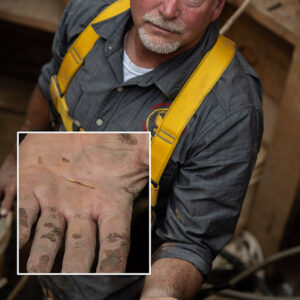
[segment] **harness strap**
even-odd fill
[[[64,57],[57,75],[51,76],[50,91],[51,97],[56,108],[67,131],[79,130],[82,131],[81,125],[78,120],[73,122],[69,115],[69,110],[65,100],[65,93],[73,77],[82,64],[86,56],[90,51],[99,37],[97,33],[93,30],[92,24],[111,18],[125,11],[130,8],[130,0],[118,0],[108,7],[97,16],[82,32],[69,49]]]
[[[161,125],[156,132],[151,145],[151,177],[152,181],[151,188],[151,202],[152,208],[156,206],[159,184],[162,174],[166,166],[183,131],[194,114],[210,91],[221,76],[231,61],[235,53],[235,44],[230,40],[220,34],[217,41],[214,46],[205,56],[194,71],[176,97],[162,121]]]

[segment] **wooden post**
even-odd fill
[[[281,244],[287,223],[288,223],[290,214],[295,204],[297,191],[300,180],[300,39],[298,43],[295,47],[288,77],[282,99],[281,99],[277,123],[272,141],[270,145],[269,154],[265,167],[262,179],[259,186],[257,195],[251,211],[248,223],[248,229],[257,237],[263,248],[265,255],[268,256],[280,249]]]

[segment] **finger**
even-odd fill
[[[97,267],[97,273],[125,273],[126,267],[127,259],[130,247],[130,232],[131,212],[129,213],[122,212],[120,214],[105,218],[100,224],[99,233],[100,246],[99,259]]]
[[[62,269],[62,273],[89,273],[94,259],[95,254],[96,238],[96,224],[91,220],[85,217],[79,216],[80,217],[75,217],[69,220],[67,232],[66,237],[66,243]]]
[[[19,205],[19,249],[20,249],[25,245],[28,240],[30,236],[32,226],[35,222],[37,218],[39,211],[39,205],[38,201],[33,192],[30,192],[25,189],[20,188]]]
[[[1,216],[3,216],[7,215],[8,211],[10,211],[15,197],[16,195],[16,184],[14,183],[9,185],[5,188],[4,194],[4,198],[1,204],[1,208],[0,212]]]
[[[65,221],[63,216],[55,208],[51,208],[45,210],[42,214],[38,222],[33,243],[30,254],[27,264],[27,268],[28,272],[33,273],[50,273],[58,250],[61,246],[64,234],[65,226]]]

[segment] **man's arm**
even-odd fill
[[[51,130],[51,125],[49,104],[47,100],[43,95],[38,85],[36,85],[33,91],[32,95],[30,99],[25,121],[21,128],[22,131],[44,131]]]
[[[202,282],[202,276],[206,276],[214,258],[230,238],[234,230],[242,202],[245,193],[261,139],[261,120],[260,113],[254,108],[250,106],[223,115],[215,127],[209,125],[210,131],[205,131],[203,135],[196,139],[187,159],[178,172],[173,183],[172,191],[163,195],[168,204],[162,225],[158,226],[155,232],[157,238],[163,243],[154,255],[157,260],[152,269],[152,275],[147,278],[141,300],[167,299],[163,297],[173,297],[177,299],[188,299],[196,293]]]
[[[27,112],[24,123],[19,130],[23,131],[42,131],[51,129],[51,125],[48,101],[46,99],[43,95],[38,85],[36,85],[33,92],[29,102],[29,106]],[[11,208],[14,198],[16,194],[16,145],[14,145],[10,153],[4,161],[0,169],[0,196],[3,200],[1,204],[1,210],[0,215],[4,217]]]
[[[202,284],[203,278],[199,271],[190,263],[181,259],[171,258],[163,258],[156,261],[152,266],[151,275],[146,277],[145,283],[141,297],[141,300],[168,299],[191,299],[197,292]]]

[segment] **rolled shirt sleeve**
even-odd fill
[[[240,108],[229,114],[225,114],[202,136],[195,140],[190,156],[180,168],[172,187],[172,192],[168,194],[168,202],[165,219],[161,226],[155,232],[163,243],[155,255],[155,259],[167,257],[180,258],[190,262],[206,277],[213,259],[229,240],[236,226],[243,200],[256,159],[261,140],[262,128],[262,114],[253,106]]]

